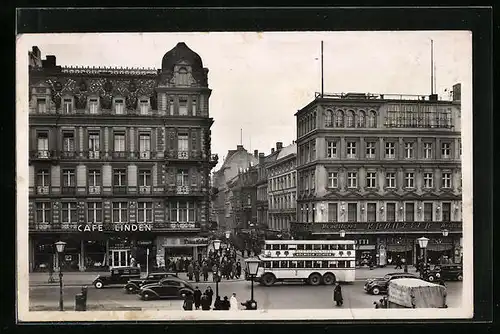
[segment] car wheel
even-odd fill
[[[135,290],[133,286],[129,286],[129,288],[128,286],[126,290],[127,292],[128,293],[133,293]]]
[[[334,275],[330,273],[326,273],[323,277],[323,283],[326,285],[330,285],[334,284],[336,280]]]
[[[151,296],[148,292],[144,292],[142,295],[143,299],[146,300],[146,301],[151,299]]]
[[[320,284],[321,282],[321,275],[317,274],[318,273],[314,273],[309,276],[309,281],[311,285],[316,286]]]
[[[433,275],[429,275],[431,276],[428,276],[427,280],[430,282],[433,282],[435,280]]]
[[[103,287],[103,283],[100,281],[96,281],[94,285],[96,289],[101,289]]]
[[[436,273],[436,277],[439,278],[440,278],[441,274],[440,276],[440,273]]]
[[[262,277],[262,281],[265,286],[270,286],[274,284],[276,280],[275,276],[271,274],[266,274]]]
[[[377,295],[380,294],[380,289],[377,287],[373,287],[375,288],[372,288],[371,292],[373,295]]]
[[[457,276],[457,280],[460,281],[464,280],[463,279],[463,278],[462,274],[458,274]]]

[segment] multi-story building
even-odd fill
[[[268,178],[268,172],[267,166],[275,161],[279,153],[279,147],[282,148],[282,143],[277,141],[276,145],[276,149],[271,147],[271,153],[267,156],[263,153],[259,153],[259,162],[257,168],[258,177],[256,187],[257,185],[257,200],[256,204],[257,208],[257,225],[269,230],[269,219]]]
[[[275,231],[288,234],[290,230],[290,223],[296,221],[296,205],[297,201],[296,172],[296,167],[297,145],[294,143],[283,148],[281,142],[276,149],[279,151],[275,161],[270,163],[266,166],[268,177],[268,183],[267,187],[268,191],[269,209],[269,229]]]
[[[406,257],[410,263],[414,263],[421,250],[416,239],[424,235],[430,239],[427,249],[429,260],[434,261],[442,254],[457,262],[461,260],[462,211],[461,158],[461,121],[460,84],[453,86],[453,98],[449,100],[439,100],[437,95],[423,96],[401,96],[362,94],[343,94],[319,95],[311,102],[296,113],[298,138],[297,174],[298,179],[297,222],[292,227],[297,236],[317,238],[338,238],[341,230],[346,232],[345,238],[357,240],[359,261],[364,255],[371,255],[379,265],[385,265],[388,260],[397,256]]]
[[[227,185],[231,196],[229,200],[231,203],[233,221],[229,228],[232,231],[240,231],[243,229],[248,229],[256,224],[257,216],[257,210],[256,206],[257,194],[257,189],[256,185],[258,176],[256,166],[251,166],[240,170],[238,175],[228,182]]]
[[[209,98],[211,94],[207,80],[208,69],[204,68],[200,56],[180,42],[163,56],[161,69],[144,69],[89,67],[66,67],[57,65],[55,56],[48,56],[43,61],[37,46],[30,52],[29,85],[29,150],[29,255],[30,271],[61,265],[54,253],[53,243],[59,240],[67,242],[63,265],[68,269],[89,270],[112,266],[127,266],[133,256],[144,268],[147,260],[151,266],[162,266],[167,258],[182,256],[201,257],[206,245],[202,233],[209,218],[209,173],[217,162],[217,156],[211,154],[210,130],[213,120],[209,115]]]

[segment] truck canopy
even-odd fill
[[[442,308],[446,307],[446,287],[419,279],[414,279],[402,278],[400,279],[395,279],[390,281],[388,288],[388,302],[409,308]]]

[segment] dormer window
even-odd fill
[[[187,116],[188,114],[187,104],[187,100],[185,99],[180,99],[179,102],[179,115],[182,116]]]
[[[122,99],[116,99],[115,102],[115,114],[119,115],[123,115],[124,113],[124,100]]]
[[[44,98],[38,98],[37,101],[37,112],[43,114],[47,113],[46,103],[46,99]]]
[[[188,81],[188,71],[185,67],[181,67],[178,72],[178,79],[177,84],[179,85],[186,86],[189,84]]]
[[[147,115],[149,112],[149,101],[145,99],[141,99],[140,102],[140,114],[143,115]]]
[[[63,101],[63,113],[68,114],[72,113],[73,111],[73,103],[72,99],[68,98],[65,98]]]
[[[95,98],[91,98],[89,101],[89,110],[90,114],[97,114],[98,112],[98,100]]]

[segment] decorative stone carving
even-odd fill
[[[82,94],[78,95],[80,96],[75,97],[75,104],[77,109],[84,109],[86,108],[87,100],[86,96]]]
[[[137,97],[130,95],[126,97],[126,105],[127,109],[136,109],[137,107]]]
[[[107,94],[105,95],[100,97],[99,102],[100,100],[100,105],[101,109],[111,109],[112,103],[112,96]]]
[[[78,87],[81,92],[86,92],[88,88],[87,83],[83,79],[78,83]]]
[[[104,84],[103,88],[104,88],[105,91],[109,93],[110,92],[113,90],[113,85],[111,81],[109,80],[107,80]]]

